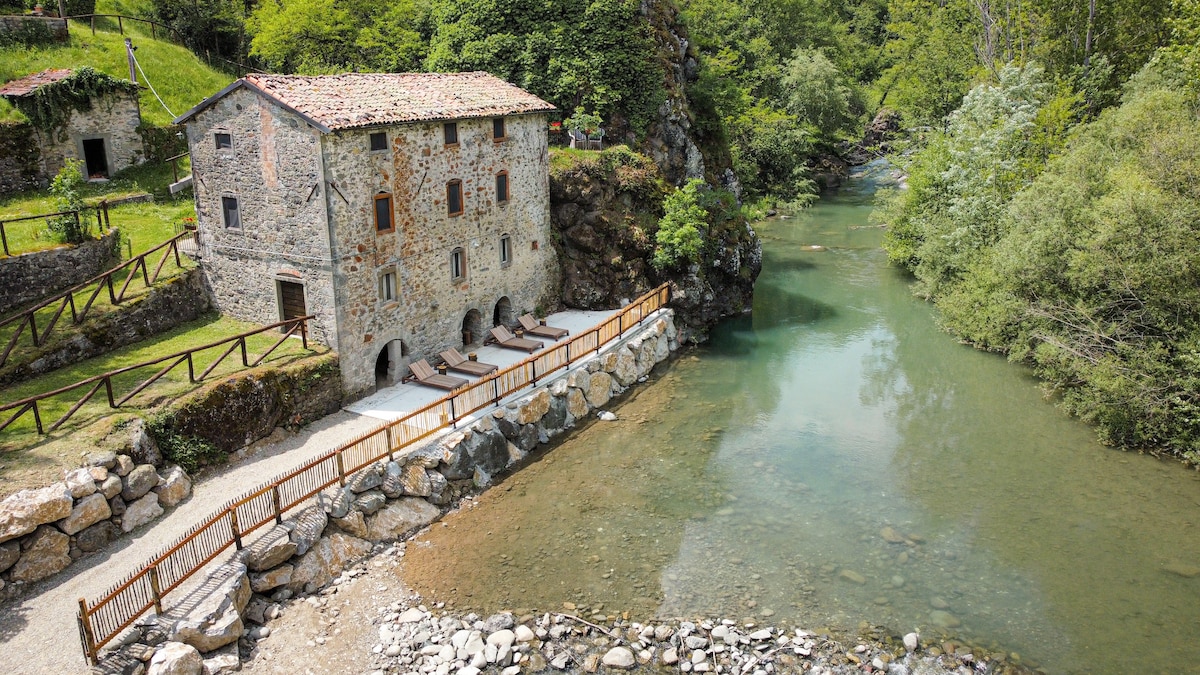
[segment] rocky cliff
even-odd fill
[[[700,341],[717,320],[750,310],[754,284],[761,267],[761,245],[752,228],[733,208],[711,214],[703,235],[705,242],[701,262],[681,271],[659,272],[650,265],[664,197],[671,188],[662,170],[650,159],[619,146],[597,153],[556,156],[551,168],[551,219],[562,268],[562,302],[569,307],[583,309],[605,309],[620,305],[663,282],[672,283],[672,305],[677,311],[682,341]]]

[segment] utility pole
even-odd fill
[[[126,36],[125,40],[130,80],[137,85],[137,79],[134,52],[134,48],[131,43],[131,39]]]

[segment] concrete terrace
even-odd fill
[[[449,392],[432,387],[411,382],[391,385],[344,408],[348,412],[389,421],[396,420],[445,396]],[[533,354],[537,354],[555,345],[590,330],[617,314],[621,310],[590,311],[572,310],[551,314],[545,319],[549,326],[569,329],[570,335],[557,341],[546,338],[531,337],[543,342],[544,347]],[[478,354],[478,361],[496,365],[502,370],[531,356],[525,352],[492,345],[474,347],[469,350]],[[467,378],[473,382],[479,380],[453,371],[450,375]],[[512,396],[525,395],[528,391],[524,390]],[[571,368],[577,367],[580,362],[576,362]]]

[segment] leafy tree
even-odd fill
[[[660,271],[685,264],[698,262],[703,244],[701,232],[707,229],[708,212],[701,204],[702,198],[699,192],[707,187],[703,180],[691,179],[683,186],[667,196],[663,203],[664,215],[660,220],[655,239],[656,245],[651,262],[654,268]]]
[[[82,171],[83,161],[68,158],[63,166],[52,181],[49,190],[54,199],[55,207],[58,212],[81,211],[85,205],[82,197],[81,190],[86,181]],[[70,244],[78,244],[87,239],[87,223],[91,221],[78,214],[72,215],[61,215],[49,221],[48,225],[50,230],[59,241]]]
[[[787,63],[782,83],[787,92],[787,109],[800,120],[823,136],[831,139],[843,132],[854,130],[863,112],[863,105],[858,93],[831,61],[818,51],[800,48],[796,50],[791,60]]]

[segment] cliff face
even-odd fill
[[[665,281],[672,284],[672,306],[676,308],[682,341],[702,341],[708,329],[720,319],[750,310],[754,282],[761,268],[761,244],[743,217],[713,214],[703,234],[705,244],[701,262],[684,270],[658,272],[650,264],[664,197],[669,189],[662,171],[652,160],[619,147],[572,160],[571,165],[551,168],[551,219],[562,268],[562,301],[566,306],[581,309],[605,309],[620,305]]]

